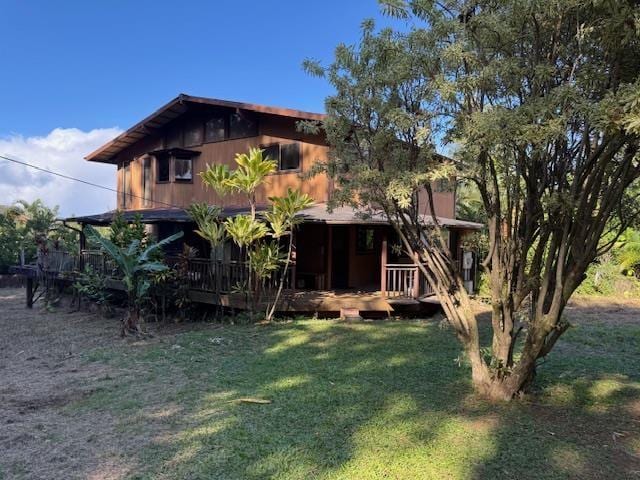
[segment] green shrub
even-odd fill
[[[579,294],[590,295],[613,296],[624,296],[637,295],[640,291],[640,283],[634,276],[627,276],[621,273],[620,265],[614,261],[612,255],[604,255],[598,262],[594,263],[588,268],[585,279],[575,292]]]

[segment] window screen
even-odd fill
[[[192,165],[192,158],[174,158],[174,168],[175,170],[174,175],[175,181],[192,181],[193,176]]]
[[[170,160],[168,156],[164,155],[156,157],[156,180],[158,183],[169,182],[170,180]]]

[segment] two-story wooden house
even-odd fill
[[[184,209],[195,201],[222,206],[224,215],[230,215],[247,210],[242,196],[220,198],[212,189],[205,188],[198,174],[209,164],[225,163],[234,168],[234,155],[255,146],[265,149],[268,156],[278,161],[278,169],[258,193],[258,204],[266,204],[269,196],[284,194],[289,187],[309,194],[316,203],[303,213],[304,223],[297,229],[295,243],[295,262],[289,287],[307,299],[317,299],[303,309],[337,311],[346,306],[358,307],[356,299],[372,301],[363,306],[360,301],[360,310],[389,310],[394,297],[416,301],[428,293],[413,263],[395,252],[393,231],[382,217],[362,221],[350,207],[338,208],[329,214],[326,205],[332,194],[332,182],[324,175],[304,177],[316,162],[327,161],[328,147],[323,136],[301,133],[295,125],[301,120],[323,120],[323,114],[192,96],[180,95],[114,139],[86,157],[87,161],[109,163],[117,167],[118,207],[129,220],[138,213],[160,239],[180,230],[185,231],[183,242],[197,248],[203,258],[208,258],[208,246],[193,231],[195,226]],[[452,251],[461,258],[460,239],[462,234],[481,225],[455,220],[455,188],[438,191],[435,195],[435,209],[441,223],[449,228]],[[105,225],[111,222],[115,211],[73,219],[83,224]],[[351,292],[341,297],[334,292]],[[340,303],[337,298],[351,299]],[[468,279],[473,273],[468,269]]]

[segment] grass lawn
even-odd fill
[[[482,479],[640,478],[640,303],[615,308],[584,302],[567,311],[575,325],[539,371],[536,394],[520,402],[498,406],[485,403],[472,395],[468,368],[459,362],[460,348],[451,331],[431,321],[393,321],[361,323],[309,320],[265,326],[202,325],[162,331],[152,340],[131,343],[117,340],[116,321],[100,321],[113,330],[110,338],[102,326],[95,336],[101,340],[77,351],[77,372],[95,372],[78,383],[79,394],[42,409],[55,408],[56,420],[42,420],[45,430],[55,437],[51,444],[66,446],[69,452],[88,448],[93,460],[69,470],[65,478],[197,479],[354,479]],[[0,449],[0,464],[6,478],[34,478],[30,464],[18,461],[18,454],[4,460]],[[53,424],[65,421],[79,426],[74,433],[83,443],[73,443]],[[96,328],[97,320],[73,324],[75,328]],[[268,399],[270,404],[240,402],[242,398]],[[40,313],[52,323],[61,315]]]

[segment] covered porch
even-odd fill
[[[284,312],[322,312],[341,313],[349,309],[361,312],[378,312],[388,314],[398,309],[433,302],[433,294],[415,262],[403,253],[393,229],[383,217],[362,218],[349,208],[342,207],[329,212],[323,203],[304,210],[301,215],[303,221],[296,230],[290,268],[284,280],[284,290],[279,311]],[[224,255],[224,260],[211,261],[208,245],[194,233],[196,226],[185,211],[176,209],[149,209],[123,212],[129,222],[138,214],[157,238],[161,239],[180,230],[185,233],[184,238],[165,252],[167,263],[174,267],[180,262],[192,301],[233,308],[246,308],[246,300],[242,295],[234,294],[234,286],[246,281],[248,273],[246,262],[236,255]],[[482,225],[440,217],[440,222],[447,227],[450,247],[470,290],[474,290],[475,264],[472,252],[462,252],[461,238]],[[81,272],[87,264],[116,278],[118,273],[110,269],[109,262],[99,251],[87,250],[82,238],[80,251],[74,268]],[[108,212],[100,215],[70,219],[82,224],[107,225],[111,222],[114,212]],[[183,244],[198,248],[199,258],[180,259],[179,254]],[[264,285],[264,292],[275,290],[283,273],[277,272]],[[224,216],[244,213],[242,209],[231,208],[224,211]],[[463,262],[471,255],[471,262]]]

